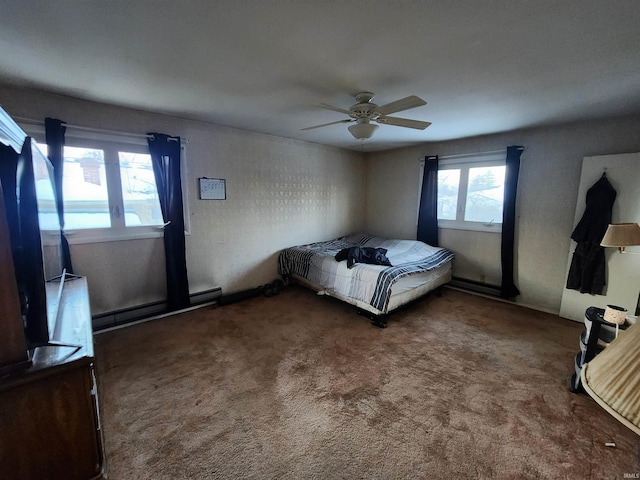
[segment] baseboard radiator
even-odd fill
[[[454,276],[449,284],[452,287],[459,288],[459,289],[492,296],[500,297],[501,291],[500,286],[493,285],[482,282],[462,278]]]
[[[92,323],[94,331],[97,331],[143,320],[155,316],[163,314],[167,312],[167,303],[164,301],[160,301],[99,314],[92,316]],[[196,293],[190,294],[190,301],[192,306],[196,306],[215,301],[222,295],[222,291],[220,287]]]

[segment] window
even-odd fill
[[[118,239],[145,236],[160,231],[163,221],[150,157],[147,146],[103,142],[67,141],[64,150],[63,182],[65,231],[70,233],[69,237],[72,242],[75,236],[107,239],[114,236]]]
[[[437,208],[438,224],[440,228],[446,228],[501,232],[504,194],[504,184],[506,169],[504,155],[496,156],[485,156],[445,159],[441,159],[439,163],[438,178],[438,203]],[[419,182],[422,183],[422,171]]]
[[[109,134],[80,132],[78,136],[68,132],[64,146],[63,188],[65,231],[69,243],[85,243],[142,238],[158,237],[163,235],[163,220],[150,155],[145,138],[131,138]],[[181,166],[183,174],[183,194],[186,198],[183,151]],[[188,215],[185,210],[185,227],[188,231]],[[47,152],[47,146],[41,143],[40,150]],[[38,139],[45,135],[33,134]]]
[[[148,153],[129,151],[134,149],[127,145],[127,151],[117,148],[74,147],[66,145],[64,149],[64,158],[63,179],[65,230],[81,230],[105,228],[119,229],[140,226],[161,226],[163,222],[150,156]]]

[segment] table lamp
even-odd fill
[[[626,251],[626,247],[640,245],[640,226],[636,223],[620,223],[618,224],[609,224],[604,236],[600,244],[603,247],[614,247],[618,248],[620,253],[625,254],[640,254],[640,252],[630,252]],[[640,314],[640,295],[636,307],[635,315]]]
[[[617,247],[620,253],[632,253],[625,250],[626,246],[633,246],[640,245],[640,226],[636,223],[622,223],[618,224],[609,224],[604,236],[600,244],[603,247]]]

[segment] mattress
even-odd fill
[[[434,290],[450,282],[452,278],[452,267],[450,262],[431,271],[402,278],[392,286],[389,301],[385,310],[378,309],[363,301],[344,295],[332,290],[328,290],[322,286],[314,283],[296,274],[291,275],[292,279],[298,283],[317,292],[320,295],[326,295],[346,302],[375,315],[382,315],[387,314],[400,307],[425,295],[429,292]]]
[[[451,280],[451,264],[453,253],[443,248],[430,246],[421,242],[410,240],[387,239],[364,234],[356,234],[338,239],[293,247],[283,250],[280,255],[280,272],[283,276],[291,278],[319,292],[348,302],[376,315],[385,314],[406,303]],[[339,250],[351,246],[385,248],[392,266],[362,264],[358,263],[352,268],[347,268],[347,262],[337,262],[334,257]]]

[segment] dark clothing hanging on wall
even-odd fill
[[[601,295],[605,284],[605,263],[604,248],[599,245],[612,219],[612,209],[617,193],[604,174],[586,193],[586,206],[584,214],[570,237],[578,243],[573,255],[568,275],[566,288],[578,290],[582,293]]]

